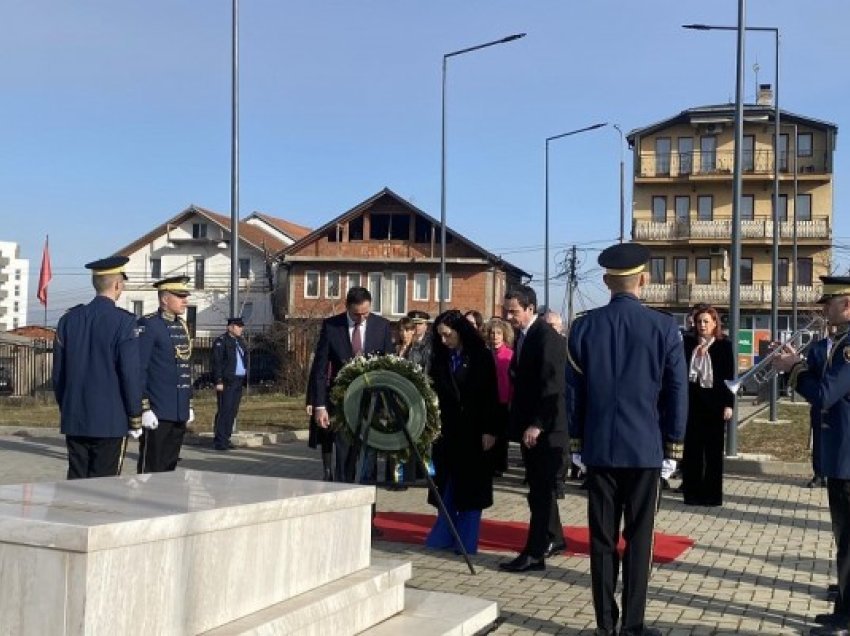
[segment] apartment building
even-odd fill
[[[17,243],[5,241],[0,241],[0,331],[8,331],[26,325],[28,298],[29,276],[29,261],[20,257],[20,249]]]

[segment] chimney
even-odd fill
[[[757,97],[757,105],[772,106],[774,102],[774,96],[771,84],[760,84]]]

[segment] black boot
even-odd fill
[[[323,481],[333,482],[334,478],[333,476],[332,461],[332,452],[322,452],[323,474]]]

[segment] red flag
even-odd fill
[[[48,240],[46,237],[43,252],[37,294],[38,299],[46,308],[47,304],[47,287],[52,278],[52,273],[49,253]]]

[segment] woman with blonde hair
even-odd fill
[[[510,367],[514,354],[513,348],[514,338],[514,331],[508,323],[500,318],[494,317],[486,324],[487,343],[493,354],[496,367],[496,372],[498,391],[498,405],[496,415],[496,443],[494,449],[494,475],[500,477],[508,469],[508,437],[509,407],[512,394],[512,384],[510,376]]]

